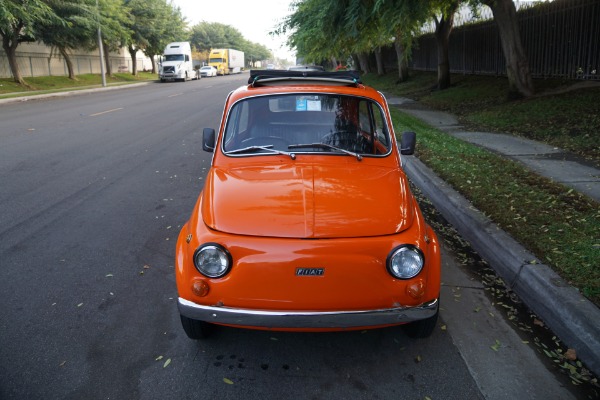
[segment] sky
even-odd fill
[[[216,22],[232,26],[238,30],[247,40],[265,45],[270,50],[278,57],[292,61],[296,58],[294,52],[288,49],[285,43],[287,38],[281,36],[271,37],[268,33],[273,30],[285,17],[291,13],[289,7],[292,0],[262,0],[258,1],[242,0],[217,0],[213,1],[201,0],[171,0],[174,5],[179,6],[190,27],[203,21],[210,22]]]

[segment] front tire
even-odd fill
[[[212,325],[206,322],[192,319],[186,317],[182,315],[180,315],[182,326],[186,334],[190,339],[195,340],[201,340],[206,338],[210,335],[214,328]]]
[[[402,325],[402,328],[406,335],[412,338],[420,339],[427,338],[432,334],[437,324],[439,313],[439,305],[436,313],[432,317]]]

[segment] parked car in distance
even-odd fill
[[[203,339],[215,325],[267,330],[316,331],[360,330],[402,325],[410,337],[428,337],[433,331],[438,319],[441,275],[441,256],[437,236],[426,222],[410,190],[408,180],[402,168],[402,158],[414,152],[416,134],[403,132],[401,143],[397,143],[387,103],[382,94],[362,84],[357,72],[252,70],[247,84],[230,93],[226,98],[221,125],[218,129],[205,128],[203,132],[203,150],[212,153],[212,163],[190,218],[181,229],[176,245],[175,270],[178,293],[178,308],[184,332],[192,339]]]
[[[215,67],[211,66],[202,66],[200,69],[200,73],[201,77],[212,77],[217,76],[217,70]]]
[[[322,66],[314,65],[294,65],[296,66],[292,66],[288,67],[288,71],[324,71],[324,69]]]
[[[267,65],[266,69],[269,70],[273,70],[275,69],[275,65],[273,64],[267,64]]]

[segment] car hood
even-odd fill
[[[367,166],[362,161],[354,167],[348,164],[331,166],[316,165],[258,166],[224,169],[211,167],[203,192],[201,214],[205,224],[214,230],[237,235],[301,238],[329,238],[377,236],[397,233],[409,227],[414,217],[414,208],[405,175],[401,169],[393,169],[376,166]]]

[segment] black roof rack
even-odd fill
[[[251,70],[248,82],[252,87],[272,85],[291,84],[321,83],[328,84],[334,84],[346,86],[359,86],[362,82],[357,71],[340,71],[336,72],[316,71],[298,71],[276,70]]]

